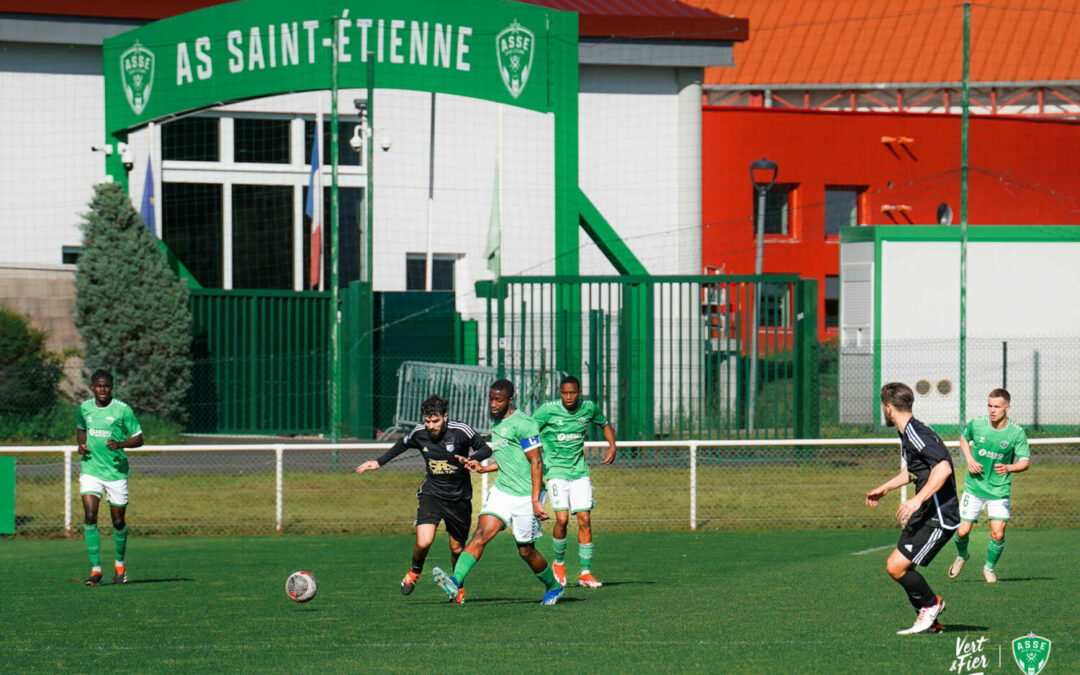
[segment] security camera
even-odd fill
[[[349,145],[354,151],[359,152],[363,149],[363,136],[362,125],[358,124],[354,126],[353,134],[349,141]]]
[[[130,172],[133,168],[135,163],[134,156],[130,149],[129,145],[126,143],[118,143],[118,149],[122,163],[126,171]]]
[[[358,112],[362,112],[366,110],[367,104],[367,100],[363,98],[355,98],[353,102],[355,108]]]
[[[389,130],[385,129],[381,129],[376,134],[377,140],[383,151],[388,151],[392,146],[392,136]]]

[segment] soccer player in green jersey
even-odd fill
[[[100,537],[97,526],[98,510],[102,496],[107,497],[111,512],[115,550],[114,583],[127,583],[125,557],[128,534],[125,518],[128,495],[129,468],[125,449],[134,449],[143,445],[142,430],[130,406],[112,397],[113,378],[110,372],[98,369],[91,377],[91,390],[94,396],[79,406],[77,424],[78,452],[81,456],[80,493],[84,509],[84,536],[92,567],[90,576],[85,583],[90,586],[98,586],[103,578],[100,562]]]
[[[948,577],[957,578],[969,557],[968,547],[970,530],[985,507],[989,522],[991,539],[982,573],[987,583],[994,583],[998,580],[994,569],[1003,552],[1005,529],[1010,516],[1010,501],[1012,474],[1026,471],[1029,467],[1030,453],[1025,431],[1008,417],[1011,399],[1009,392],[1001,387],[990,392],[987,404],[988,415],[969,421],[960,437],[960,445],[968,469],[960,504],[961,523],[953,536],[959,554],[948,570]]]
[[[496,469],[500,472],[485,498],[472,538],[456,562],[452,576],[435,566],[432,577],[452,601],[457,597],[459,587],[481,556],[486,545],[504,528],[510,527],[516,540],[519,554],[544,586],[543,605],[555,605],[563,593],[565,587],[557,582],[547,560],[535,549],[535,542],[541,538],[540,521],[549,519],[540,502],[542,487],[542,459],[538,428],[532,419],[513,408],[514,385],[508,380],[500,379],[493,383],[489,392],[489,410],[494,421],[491,444],[496,464],[485,468],[476,460],[462,456],[457,458],[472,471],[481,473]]]
[[[580,564],[579,585],[586,588],[600,588],[603,584],[590,573],[593,550],[590,512],[594,506],[592,486],[584,453],[584,445],[589,424],[600,426],[608,446],[603,461],[605,465],[611,464],[616,458],[616,444],[614,430],[595,402],[581,399],[581,387],[579,379],[571,375],[563,378],[560,384],[560,399],[546,402],[531,415],[538,425],[543,446],[543,474],[556,518],[553,534],[554,561],[553,570],[560,584],[566,585],[565,561],[567,528],[570,514],[576,514],[578,525],[579,560]]]

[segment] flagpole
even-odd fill
[[[432,291],[433,258],[432,247],[432,225],[435,155],[436,93],[431,91],[429,149],[429,176],[426,231],[425,272],[425,291]]]
[[[322,92],[320,89],[317,99],[316,121],[313,141],[316,145],[319,161],[319,165],[316,171],[314,184],[311,188],[315,195],[312,202],[313,210],[313,227],[317,225],[321,229],[325,231],[323,223],[323,160],[325,149],[322,142],[323,132]],[[326,247],[322,245],[322,231],[320,237],[318,289],[321,292],[325,290],[325,253]]]

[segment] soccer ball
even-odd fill
[[[317,590],[317,584],[316,579],[311,573],[304,571],[296,571],[289,576],[286,582],[285,588],[289,597],[297,602],[303,603],[308,601],[315,597]]]

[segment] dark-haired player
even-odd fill
[[[130,406],[112,397],[113,377],[109,371],[96,370],[91,377],[92,398],[85,401],[78,407],[77,428],[78,453],[81,457],[80,493],[84,511],[84,536],[92,568],[91,574],[85,583],[90,586],[98,586],[103,578],[100,562],[100,536],[97,525],[99,504],[104,495],[110,506],[115,550],[114,583],[122,584],[128,581],[125,558],[128,533],[125,517],[128,495],[129,466],[125,450],[143,446],[142,430]]]
[[[592,485],[584,453],[584,445],[590,425],[599,426],[608,445],[603,461],[605,465],[611,464],[616,458],[616,443],[614,431],[596,402],[581,399],[581,384],[577,377],[568,374],[560,383],[560,398],[541,405],[532,416],[538,425],[543,446],[543,474],[556,519],[553,534],[554,563],[553,570],[560,584],[566,585],[565,558],[569,515],[574,514],[578,522],[579,585],[586,588],[600,588],[603,584],[591,574],[591,563],[593,556],[593,544],[590,513],[594,506]]]
[[[427,474],[417,491],[416,539],[414,544],[410,569],[401,582],[401,593],[408,596],[414,589],[435,536],[439,521],[444,522],[447,530],[452,564],[456,563],[469,536],[472,508],[472,488],[471,475],[461,462],[462,457],[472,457],[481,460],[491,457],[491,451],[478,433],[467,424],[448,419],[448,400],[433,394],[421,404],[424,423],[417,425],[378,459],[366,462],[356,467],[356,474],[378,469],[410,448],[418,450],[423,457]],[[452,599],[459,603],[464,602],[465,592],[461,587]]]
[[[499,474],[487,495],[472,538],[455,565],[452,577],[437,567],[433,569],[434,580],[453,599],[469,572],[480,558],[486,545],[504,528],[510,527],[516,540],[519,554],[545,587],[542,605],[555,605],[563,593],[564,587],[557,582],[547,560],[535,549],[535,541],[541,538],[540,522],[548,518],[541,505],[542,473],[541,445],[536,424],[531,418],[513,409],[514,386],[509,380],[501,379],[493,383],[489,392],[489,411],[495,421],[492,431],[492,447],[497,464],[485,468],[475,459],[468,460],[467,465],[470,470],[481,472],[498,469]]]
[[[890,491],[914,481],[917,493],[898,507],[896,517],[904,527],[896,547],[887,558],[886,572],[903,587],[918,614],[915,622],[909,629],[899,630],[898,635],[941,631],[937,618],[946,608],[944,600],[933,592],[926,580],[914,567],[928,565],[949,539],[960,523],[957,495],[950,454],[936,432],[912,416],[914,395],[909,386],[894,381],[881,387],[880,398],[883,414],[888,425],[896,427],[901,439],[903,457],[906,465],[895,477],[866,493],[865,503],[872,508]]]
[[[995,565],[1003,553],[1006,526],[1011,514],[1011,494],[1012,474],[1026,471],[1029,467],[1030,453],[1025,431],[1008,417],[1011,400],[1009,392],[1001,387],[990,391],[987,403],[988,416],[972,419],[966,426],[960,438],[960,446],[968,469],[960,502],[961,523],[953,538],[959,553],[947,572],[950,578],[957,578],[969,556],[968,549],[969,532],[985,507],[989,522],[990,538],[982,574],[987,583],[997,583]]]

